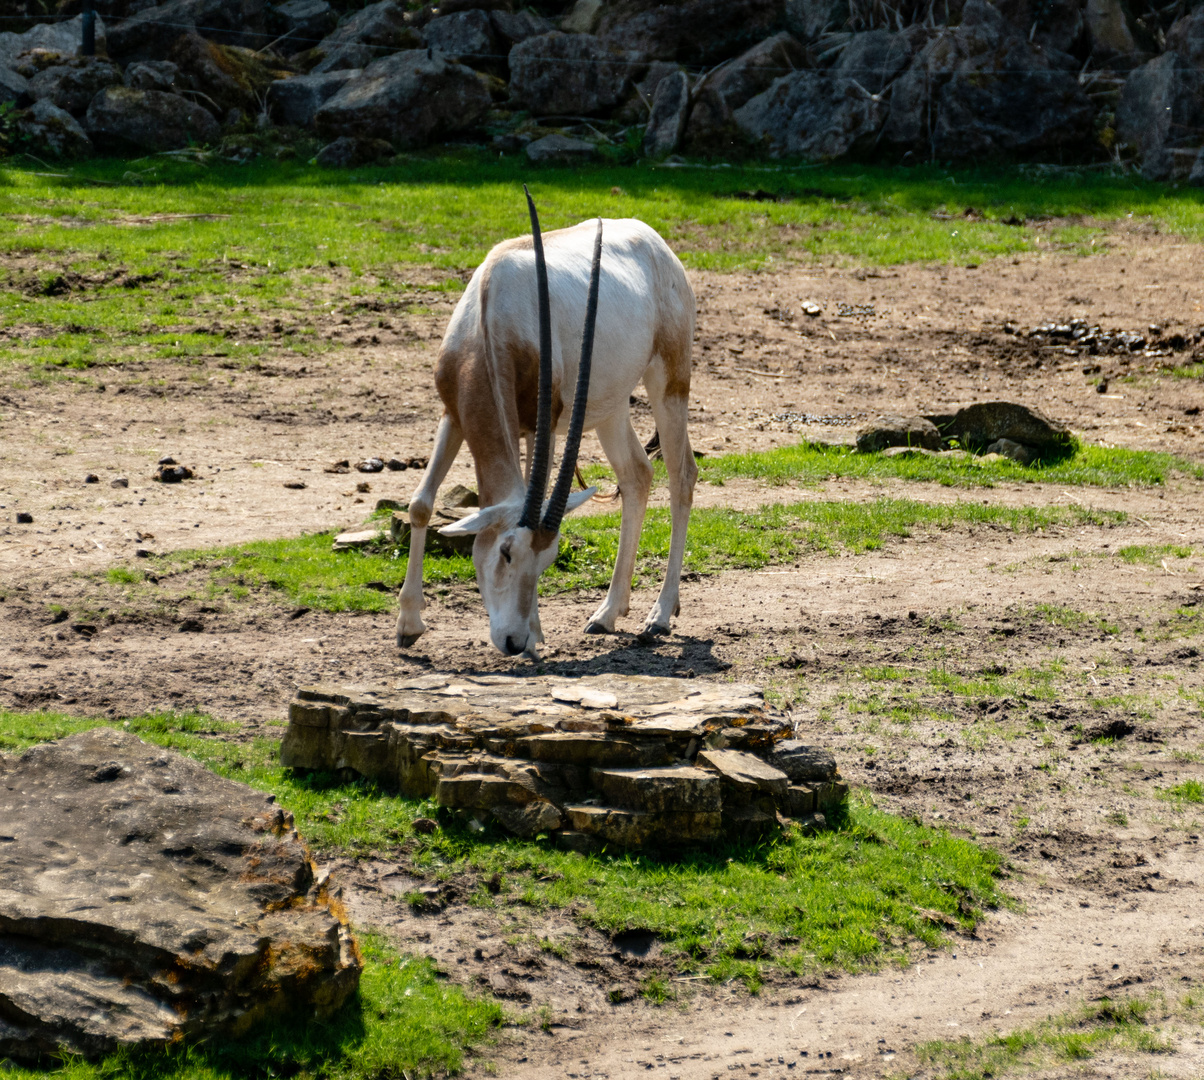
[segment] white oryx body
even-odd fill
[[[475,272],[450,321],[439,354],[435,383],[445,408],[428,468],[410,503],[411,545],[397,628],[398,645],[409,645],[423,632],[422,563],[425,534],[437,491],[463,441],[467,441],[475,463],[481,510],[443,532],[476,532],[473,558],[495,645],[506,653],[532,652],[542,639],[537,608],[537,581],[557,553],[560,517],[589,498],[593,490],[567,495],[578,453],[570,429],[570,401],[582,361],[596,227],[603,232],[592,354],[579,428],[595,431],[618,479],[623,507],[620,543],[609,593],[586,627],[587,632],[613,632],[616,618],[627,613],[637,545],[651,485],[652,467],[629,420],[629,395],[643,379],[669,474],[672,538],[665,583],[644,627],[647,631],[665,634],[678,607],[678,587],[696,471],[687,429],[695,298],[679,261],[654,229],[629,219],[587,222],[543,236],[549,298],[550,358],[541,358],[536,249],[530,236],[497,244]],[[551,376],[551,430],[567,438],[560,476],[546,511],[539,516],[548,465],[555,439],[549,434],[542,459],[537,419],[541,368]],[[520,455],[520,439],[527,440],[526,473]]]

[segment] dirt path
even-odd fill
[[[392,901],[385,881],[410,871],[384,862],[343,866],[356,918],[387,928],[404,948],[430,952],[457,981],[490,989],[489,974],[512,962],[530,975],[525,1013],[549,1007],[551,1028],[507,1029],[493,1056],[502,1076],[531,1077],[922,1075],[913,1053],[918,1042],[1022,1027],[1108,992],[1167,991],[1204,980],[1198,835],[1204,811],[1166,801],[1170,786],[1204,776],[1201,559],[1119,558],[1124,546],[1204,546],[1204,483],[1177,479],[1162,491],[1003,484],[984,490],[850,479],[806,488],[742,482],[700,486],[696,506],[754,507],[767,502],[892,497],[1014,506],[1076,505],[1127,512],[1124,524],[1065,526],[1027,535],[989,526],[920,531],[862,555],[803,555],[796,564],[684,582],[674,636],[647,647],[633,636],[655,594],[643,588],[614,638],[579,633],[597,598],[584,592],[543,602],[547,671],[675,674],[759,682],[792,710],[800,735],[833,747],[845,776],[884,806],[998,847],[1015,869],[1006,886],[1025,906],[993,914],[972,939],[903,970],[830,979],[771,977],[762,995],[687,981],[676,1004],[608,1003],[602,970],[638,976],[640,960],[577,926],[580,953],[522,969],[522,946],[468,904],[423,917]],[[427,635],[407,654],[392,646],[393,616],[294,612],[262,594],[234,601],[197,573],[129,598],[97,572],[133,560],[133,550],[214,546],[356,524],[379,497],[407,498],[414,473],[326,474],[333,460],[426,454],[437,413],[429,365],[451,307],[440,294],[433,314],[397,316],[390,328],[354,308],[312,320],[332,350],[315,361],[274,354],[256,371],[150,362],[103,373],[104,383],[35,382],[12,372],[0,394],[0,707],[123,716],[158,708],[195,709],[241,723],[243,739],[281,723],[297,685],[319,679],[386,680],[420,671],[510,671],[515,664],[486,645],[486,621],[474,587],[431,590]],[[847,439],[858,416],[1006,397],[1040,405],[1093,440],[1204,457],[1201,380],[1167,375],[1191,350],[1127,358],[1074,356],[1004,330],[1081,316],[1111,328],[1192,335],[1203,325],[1200,250],[1154,235],[1119,231],[1089,260],[1057,252],[969,267],[819,268],[752,275],[693,275],[701,310],[692,424],[694,444],[707,453],[764,448],[806,438]],[[1097,1057],[1078,1076],[1204,1076],[1199,1030],[1182,1032],[1175,1055]],[[196,468],[199,479],[171,487],[149,482],[154,462],[165,453]],[[524,913],[516,904],[506,919],[531,918],[540,934],[574,928],[567,913]],[[100,597],[117,615],[93,634],[71,629]],[[804,298],[825,305],[816,320],[797,314]],[[641,435],[652,431],[646,406],[633,409]],[[463,455],[448,483],[473,479]],[[787,414],[810,414],[840,423],[805,423]]]

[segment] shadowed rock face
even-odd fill
[[[289,813],[276,806],[272,797],[215,776],[193,761],[112,729],[97,729],[0,759],[0,1057],[34,1060],[63,1049],[93,1057],[124,1045],[166,1042],[180,1036],[245,1032],[262,1020],[287,1013],[326,1015],[339,1007],[358,984],[360,961],[345,924],[335,916]]]

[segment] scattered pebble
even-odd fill
[[[99,482],[99,478],[96,474],[90,473],[86,475],[84,480],[85,484],[94,484]]]
[[[404,471],[407,467],[407,462],[401,460],[396,458],[392,458],[386,463],[386,467],[391,471]]]
[[[163,483],[176,483],[193,478],[194,474],[191,468],[173,463],[161,462],[153,479]]]
[[[157,464],[161,466],[169,466],[178,464],[172,456],[164,456],[158,460]]]
[[[371,489],[370,483],[366,481],[362,481],[356,484],[356,491],[360,493],[368,493]]]
[[[325,473],[338,474],[347,474],[350,470],[350,464],[348,458],[334,463],[325,468]]]
[[[33,517],[31,513],[27,512],[18,512],[16,518],[18,524],[33,524]]]
[[[304,490],[307,486],[305,482],[299,481],[287,481],[283,483],[283,488],[295,490]]]
[[[376,473],[384,470],[385,464],[382,459],[376,457],[372,457],[359,462],[356,466],[357,471],[364,473]]]
[[[804,301],[800,306],[804,314],[810,317],[818,317],[822,312],[822,307],[813,301]]]
[[[112,480],[110,484],[111,488],[129,488],[129,483],[128,479],[119,477]]]

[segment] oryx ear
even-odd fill
[[[566,512],[572,512],[591,499],[597,492],[598,488],[595,486],[590,486],[582,490],[573,493],[569,495],[566,505]]]
[[[501,503],[480,510],[461,519],[438,529],[439,534],[445,536],[470,535],[478,533],[487,527],[504,518],[508,510],[513,514],[513,508]]]

